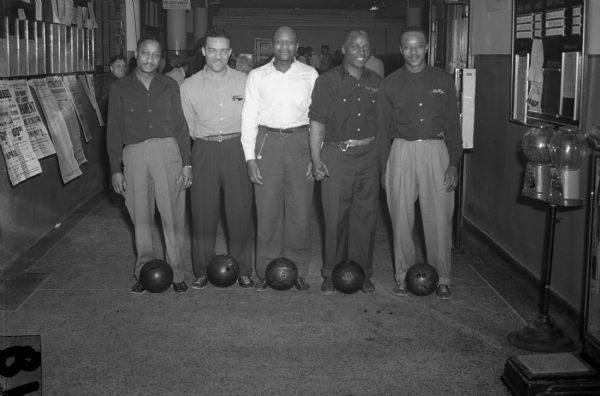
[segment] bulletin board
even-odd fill
[[[0,78],[26,77],[30,76],[82,72],[104,72],[108,70],[108,61],[113,55],[125,53],[125,0],[41,0],[35,1],[3,0],[0,6]]]
[[[584,52],[585,26],[585,0],[514,0],[513,7],[512,44],[512,64],[511,121],[526,124],[536,121],[579,126],[582,95],[582,78],[585,56]]]

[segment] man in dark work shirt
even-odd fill
[[[321,289],[324,294],[334,293],[331,275],[336,264],[345,260],[353,260],[361,265],[365,273],[365,281],[361,290],[370,295],[376,290],[370,279],[373,272],[372,263],[379,185],[379,167],[377,146],[375,140],[377,126],[376,99],[381,78],[374,72],[364,67],[370,54],[369,37],[365,31],[353,30],[347,34],[342,50],[344,57],[343,63],[320,76],[315,82],[309,114],[311,121],[311,157],[315,178],[321,181],[321,195],[324,214],[325,232],[324,258],[322,270],[323,281]]]
[[[454,190],[457,184],[457,168],[462,148],[462,142],[456,93],[453,78],[443,70],[426,65],[425,57],[429,47],[424,31],[419,28],[409,28],[400,35],[400,49],[405,61],[404,66],[383,80],[380,91],[379,104],[380,131],[382,135],[380,142],[382,167],[388,167],[382,179],[387,192],[387,200],[393,226],[394,254],[396,284],[392,293],[402,296],[407,296],[405,278],[408,268],[415,263],[415,249],[412,237],[414,221],[414,204],[418,198],[423,223],[427,261],[438,270],[439,282],[436,293],[439,298],[448,299],[452,297],[450,286],[452,217],[454,205]],[[390,150],[389,139],[394,139]]]
[[[134,274],[137,279],[141,268],[146,262],[155,258],[152,237],[155,208],[159,210],[165,239],[166,261],[172,266],[174,274],[173,289],[179,293],[188,290],[184,280],[183,242],[184,238],[185,191],[192,183],[190,141],[187,124],[183,114],[178,84],[172,79],[157,72],[161,51],[161,44],[153,37],[142,37],[138,42],[136,54],[137,66],[133,72],[113,83],[110,90],[107,132],[107,144],[113,189],[123,196],[135,230],[136,260]],[[137,280],[131,289],[133,293],[144,293],[144,286]]]

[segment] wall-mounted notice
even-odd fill
[[[62,179],[64,184],[82,174],[77,161],[75,158],[73,147],[66,123],[60,110],[57,102],[44,78],[28,80],[28,84],[33,90],[39,102],[47,122],[49,132],[52,138],[55,147]]]
[[[18,105],[18,109],[25,125],[33,149],[38,159],[41,159],[56,153],[54,146],[51,140],[47,129],[42,119],[34,100],[26,80],[11,80],[9,86],[14,97]]]
[[[580,117],[582,76],[584,53],[584,0],[514,0],[513,28],[511,120],[526,124],[535,121],[578,126]]]
[[[8,81],[4,80],[0,80],[0,142],[6,163],[6,168],[12,185],[14,186],[25,180],[42,172],[41,166],[33,150],[24,124],[19,112],[17,104],[10,91]]]

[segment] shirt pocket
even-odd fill
[[[130,128],[137,129],[142,125],[147,123],[148,114],[148,110],[146,104],[140,101],[124,101],[123,103],[124,123],[126,128]]]
[[[394,98],[392,102],[393,110],[393,115],[395,123],[400,124],[408,124],[414,119],[415,111],[413,111],[412,107],[408,98],[402,97]]]
[[[431,92],[430,95],[431,105],[434,110],[433,116],[439,116],[443,114],[445,109],[448,102],[448,94],[445,92]]]

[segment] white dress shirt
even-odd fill
[[[245,91],[245,100],[242,112],[241,140],[246,160],[255,159],[255,148],[259,125],[284,129],[309,124],[308,112],[311,101],[311,96],[314,83],[318,76],[317,70],[296,60],[292,63],[290,69],[283,73],[275,69],[272,61],[251,71],[248,76]]]

